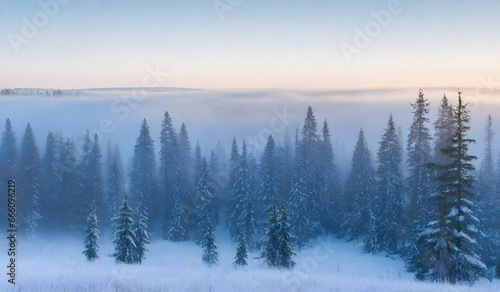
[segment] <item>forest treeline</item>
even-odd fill
[[[302,129],[297,129],[292,138],[278,142],[270,135],[260,157],[255,157],[244,141],[233,140],[228,161],[216,148],[204,158],[199,145],[193,146],[185,123],[177,131],[168,112],[164,115],[159,136],[160,149],[155,149],[153,137],[145,118],[140,126],[129,169],[123,166],[119,145],[110,145],[103,151],[97,135],[86,134],[81,149],[76,149],[75,142],[58,133],[48,133],[43,153],[36,144],[31,124],[27,124],[19,146],[11,122],[7,119],[0,146],[0,188],[5,190],[8,179],[16,179],[19,231],[26,236],[63,232],[85,237],[85,254],[90,260],[97,257],[99,230],[114,233],[117,261],[131,263],[143,261],[150,240],[193,241],[204,248],[203,261],[210,265],[218,262],[214,235],[215,225],[226,227],[237,247],[235,264],[246,265],[248,251],[260,251],[270,267],[293,268],[293,249],[302,249],[310,245],[316,237],[327,232],[362,242],[367,253],[384,253],[401,256],[418,279],[453,282],[473,282],[479,277],[494,277],[500,264],[499,254],[500,246],[500,160],[495,168],[493,148],[493,121],[489,115],[485,129],[484,158],[477,173],[472,161],[477,158],[469,153],[469,144],[476,142],[468,136],[470,116],[459,91],[455,106],[444,96],[439,104],[437,120],[432,124],[428,117],[430,106],[421,89],[412,107],[413,120],[407,137],[401,136],[391,115],[373,158],[362,128],[359,132],[347,178],[341,180],[335,161],[328,121],[318,124],[312,108],[308,107]],[[0,211],[5,215],[5,204],[0,204]]]

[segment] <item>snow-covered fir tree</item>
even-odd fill
[[[427,212],[424,203],[428,202],[427,197],[432,191],[431,179],[432,177],[431,170],[428,164],[431,162],[431,148],[430,143],[432,139],[427,125],[429,121],[428,115],[430,103],[425,99],[423,91],[421,89],[415,102],[411,104],[413,108],[413,121],[410,127],[410,131],[407,144],[408,157],[407,161],[409,170],[409,175],[407,181],[409,200],[409,205],[407,209],[407,216],[409,220],[413,220],[417,219],[417,215]]]
[[[323,125],[320,149],[320,156],[319,160],[321,173],[320,198],[322,207],[321,211],[322,223],[324,227],[331,231],[338,231],[340,225],[341,219],[340,200],[339,196],[340,192],[340,183],[337,168],[334,159],[333,147],[331,141],[331,136],[328,124],[325,118]]]
[[[288,221],[288,217],[287,212],[285,208],[281,208],[280,215],[278,219],[278,226],[277,230],[278,236],[278,259],[277,261],[280,268],[290,269],[294,267],[296,263],[292,260],[292,256],[295,255],[293,248],[291,231],[291,227]]]
[[[432,197],[436,208],[423,234],[426,238],[426,252],[422,260],[426,269],[425,277],[436,281],[463,282],[473,282],[483,273],[486,267],[477,254],[478,244],[478,227],[480,222],[476,212],[477,204],[477,195],[473,193],[472,187],[474,180],[472,173],[474,166],[471,162],[477,157],[468,154],[469,146],[475,140],[467,138],[467,133],[470,127],[466,124],[470,121],[469,113],[462,101],[461,92],[458,93],[458,104],[454,110],[453,117],[455,131],[450,141],[450,145],[441,152],[447,157],[445,164],[437,164],[439,187],[438,192]]]
[[[321,167],[321,142],[319,134],[318,136],[317,122],[311,106],[309,106],[307,111],[302,130],[302,137],[299,144],[298,138],[297,141],[297,147],[301,149],[300,154],[302,155],[297,155],[297,160],[298,166],[304,170],[300,173],[306,184],[306,190],[309,196],[311,212],[308,214],[310,222],[319,227],[315,231],[315,235],[319,235],[321,229],[322,214],[324,203],[321,198],[321,186],[323,179],[324,171]]]
[[[195,235],[194,240],[197,245],[202,245],[204,240],[210,224],[215,224],[215,219],[213,207],[213,196],[210,190],[210,183],[207,163],[205,158],[202,158],[201,163],[197,172],[198,174],[198,179],[196,189],[196,193],[195,200],[196,206],[194,214],[196,224],[195,231]]]
[[[267,226],[263,240],[262,244],[263,250],[262,255],[266,260],[267,265],[270,267],[279,267],[278,257],[279,259],[279,237],[278,212],[275,204],[273,202],[268,211],[268,221]]]
[[[262,155],[260,166],[262,166],[260,170],[262,178],[260,186],[260,193],[258,205],[261,212],[257,217],[262,218],[259,223],[262,227],[265,226],[265,218],[269,211],[269,209],[273,203],[275,204],[279,202],[278,191],[278,186],[277,175],[275,165],[275,143],[271,134],[268,139]]]
[[[128,198],[126,197],[121,208],[120,209],[119,214],[115,215],[116,225],[115,239],[113,242],[115,246],[115,251],[113,255],[117,263],[118,262],[129,264],[136,263],[138,258],[137,254],[136,237],[133,226],[134,221],[132,217],[133,210],[129,206],[128,202]]]
[[[202,261],[209,266],[217,265],[218,261],[218,257],[217,246],[215,242],[215,227],[213,223],[214,222],[209,221],[208,223],[207,221],[208,228],[206,233],[202,244],[203,252]]]
[[[98,221],[94,206],[87,218],[87,227],[85,231],[86,236],[84,242],[85,246],[85,250],[83,252],[88,261],[95,261],[95,259],[99,258],[98,253],[100,248],[96,241],[100,239],[99,235],[99,231],[97,227],[98,225]]]
[[[21,142],[21,146],[19,155],[18,170],[19,177],[16,185],[18,185],[17,190],[18,205],[23,207],[19,209],[20,225],[27,235],[33,238],[36,237],[40,219],[41,219],[40,193],[41,177],[41,163],[38,148],[36,144],[34,134],[30,124],[28,123]]]
[[[89,132],[88,130],[84,138],[80,160],[78,167],[79,178],[78,183],[79,192],[78,196],[81,201],[80,204],[81,207],[78,215],[83,219],[86,215],[84,210],[90,210],[93,201],[95,203],[97,216],[103,221],[106,221],[107,214],[104,209],[103,184],[101,157],[102,157],[98,137],[95,133],[93,142],[91,141]],[[83,222],[79,224],[83,225]]]
[[[185,217],[186,215],[186,211],[182,202],[180,198],[179,190],[180,190],[179,186],[176,183],[173,193],[174,206],[172,211],[170,215],[168,228],[167,232],[164,237],[166,239],[174,242],[183,241],[187,241],[189,238],[187,230],[187,223]]]
[[[55,228],[60,219],[57,217],[62,215],[60,211],[56,208],[56,203],[60,198],[60,187],[59,180],[57,175],[58,167],[57,161],[62,137],[49,132],[46,139],[45,148],[41,163],[42,168],[41,191],[41,197],[44,198],[41,208],[42,212],[41,216],[44,218],[42,227],[51,228]]]
[[[9,180],[15,177],[17,167],[17,161],[18,151],[16,141],[16,137],[12,127],[10,119],[7,118],[6,120],[4,129],[2,133],[2,138],[0,144],[0,169],[2,170],[0,173],[0,189],[5,190],[7,187],[8,180]],[[6,214],[7,212],[5,204],[0,204],[0,214]]]
[[[303,166],[307,163],[304,154],[304,146],[301,141],[298,140],[298,132],[296,136],[297,145],[296,150],[296,167],[292,181],[291,194],[288,203],[288,207],[290,215],[290,222],[293,227],[294,240],[299,250],[309,245],[311,240],[315,238],[318,234],[320,229],[320,222],[315,219],[318,218],[314,215],[313,202],[311,198],[312,195],[310,191],[306,172],[307,171]]]
[[[57,176],[59,180],[60,188],[60,194],[59,199],[55,202],[55,206],[61,216],[53,218],[58,218],[59,220],[56,224],[67,233],[69,231],[76,234],[82,231],[78,230],[78,229],[81,224],[81,201],[79,185],[78,162],[76,156],[76,151],[74,143],[71,140],[67,139],[60,146],[57,163]]]
[[[244,229],[243,229],[239,232],[238,237],[238,241],[237,250],[236,252],[234,264],[237,266],[247,266],[248,264],[247,260],[248,258],[247,246],[246,239],[246,233]]]
[[[181,202],[191,208],[193,205],[192,195],[191,197],[192,192],[191,188],[193,183],[192,180],[192,173],[193,165],[191,149],[191,145],[186,125],[182,123],[179,133],[178,138],[178,151],[177,155],[178,179],[179,192],[181,197]]]
[[[401,170],[402,158],[402,147],[391,115],[388,122],[386,130],[383,136],[377,153],[378,163],[377,175],[378,179],[377,195],[374,206],[378,211],[376,215],[378,226],[378,240],[381,250],[393,254],[397,253],[401,250],[402,232],[405,223],[404,218],[404,192],[403,175]]]
[[[407,233],[404,251],[409,270],[416,273],[418,278],[422,270],[420,258],[423,251],[424,240],[420,235],[428,221],[430,210],[430,196],[434,190],[434,176],[430,165],[432,156],[432,152],[430,144],[431,138],[427,125],[429,121],[427,115],[429,111],[429,104],[425,98],[422,90],[420,89],[416,102],[411,104],[413,108],[413,121],[410,127],[407,146],[408,156],[407,162],[409,170],[409,174],[407,178],[407,187],[409,199],[409,203],[407,208],[407,217],[409,225],[409,232]]]
[[[375,171],[369,149],[365,137],[363,129],[360,129],[354,152],[352,156],[351,169],[345,184],[344,192],[345,206],[344,221],[342,228],[348,236],[354,239],[361,239],[365,237],[370,229],[372,231],[377,228],[371,224],[371,214],[373,217],[378,210],[373,205],[375,197],[376,180],[375,179]]]
[[[117,214],[120,206],[120,203],[123,199],[125,195],[124,182],[124,173],[121,158],[120,150],[117,144],[113,150],[110,144],[108,146],[106,166],[105,172],[106,170],[106,200],[108,203],[108,208],[111,214]]]
[[[240,156],[237,142],[234,136],[231,146],[231,150],[229,159],[228,180],[224,192],[224,196],[226,200],[226,212],[228,217],[234,207],[235,202],[233,196],[233,191],[234,185],[236,181],[239,167]],[[226,228],[229,228],[230,224],[230,220],[226,220]]]
[[[136,237],[135,241],[136,249],[136,257],[135,262],[141,264],[142,260],[146,258],[145,255],[148,250],[145,245],[150,244],[149,235],[148,229],[149,230],[147,223],[149,220],[147,211],[143,207],[139,207],[137,211],[137,218],[133,225],[133,229]]]
[[[1,189],[5,189],[6,183],[8,180],[14,178],[17,164],[18,152],[15,134],[12,127],[10,119],[7,119],[5,123],[4,129],[2,133],[2,138],[0,144],[0,169],[3,169],[0,173],[0,185]],[[0,208],[4,208],[1,205]]]
[[[178,174],[178,136],[173,126],[171,117],[168,112],[165,112],[162,124],[160,138],[160,156],[159,177],[161,189],[161,196],[155,203],[163,205],[162,209],[163,213],[160,217],[162,218],[163,238],[166,239],[169,228],[169,221],[174,202],[173,197],[173,192]]]
[[[255,235],[256,227],[256,220],[254,214],[254,203],[255,177],[250,165],[245,141],[243,141],[242,152],[239,162],[239,168],[238,168],[229,205],[228,216],[229,229],[231,237],[235,242],[238,241],[238,234],[239,230],[245,230],[247,243],[250,250],[254,250],[256,248],[257,240]]]
[[[145,212],[151,216],[150,222],[144,222],[152,228],[154,227],[153,218],[159,218],[161,202],[159,196],[156,172],[156,162],[154,146],[154,142],[151,137],[148,124],[145,118],[141,125],[139,135],[136,142],[132,159],[132,165],[130,173],[130,192],[132,205],[137,207],[137,206],[141,205]]]

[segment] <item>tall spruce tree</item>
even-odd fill
[[[196,204],[194,217],[195,215],[196,229],[194,241],[199,245],[202,245],[209,228],[209,224],[215,224],[215,219],[213,207],[213,196],[210,190],[210,183],[207,163],[205,158],[203,158],[197,172],[198,174],[198,180],[196,188],[196,193],[195,200]]]
[[[344,222],[342,226],[347,235],[355,239],[362,239],[367,235],[370,229],[371,218],[378,211],[376,206],[374,206],[376,193],[375,190],[376,186],[375,171],[369,149],[365,137],[363,129],[360,129],[357,142],[352,156],[351,169],[345,184],[344,192],[345,204]],[[371,226],[373,230],[376,230],[376,226]]]
[[[60,193],[59,200],[55,202],[55,206],[58,211],[59,216],[52,217],[57,220],[56,225],[66,232],[71,232],[76,234],[80,232],[79,228],[81,224],[82,209],[80,207],[82,201],[79,182],[78,163],[76,156],[76,151],[74,143],[70,140],[66,139],[65,143],[61,143],[57,163],[57,175],[60,186]]]
[[[147,214],[151,214],[150,222],[144,222],[152,228],[154,228],[154,218],[158,223],[160,215],[159,205],[161,205],[158,194],[158,186],[156,178],[156,162],[154,146],[154,142],[151,137],[148,124],[145,118],[141,125],[140,131],[134,149],[134,153],[132,159],[132,167],[130,173],[130,193],[132,203],[136,206],[142,206]]]
[[[322,207],[321,210],[322,223],[324,227],[330,231],[335,232],[339,230],[341,219],[340,201],[339,197],[340,189],[340,185],[337,168],[334,161],[333,147],[331,141],[331,136],[328,124],[326,118],[323,124],[319,163],[321,172],[320,199]]]
[[[97,229],[98,221],[94,206],[92,209],[87,219],[87,227],[85,231],[86,236],[84,241],[85,245],[85,249],[83,252],[88,261],[95,261],[95,259],[99,258],[98,253],[100,247],[96,241],[100,239],[99,234],[99,230]]]
[[[43,155],[41,163],[42,167],[41,195],[44,199],[41,208],[43,213],[41,214],[44,219],[45,227],[50,229],[52,228],[56,228],[56,223],[58,220],[57,216],[61,215],[55,207],[57,202],[60,198],[60,186],[57,175],[57,161],[62,137],[54,135],[53,133],[49,132],[46,139],[44,155]]]
[[[183,203],[191,208],[193,206],[192,195],[192,170],[193,166],[191,150],[191,146],[187,129],[186,125],[182,123],[179,133],[178,142],[178,155],[177,164],[178,170],[178,181],[180,196]]]
[[[260,198],[259,206],[263,213],[259,214],[259,218],[265,218],[265,215],[268,214],[269,209],[273,203],[279,203],[278,190],[278,185],[276,169],[275,164],[275,143],[271,134],[268,138],[261,160],[260,166],[261,166],[260,173],[261,171],[262,180],[260,186]]]
[[[304,170],[301,174],[307,186],[306,188],[311,202],[310,208],[311,206],[310,220],[321,227],[321,223],[323,214],[322,212],[324,203],[321,199],[321,185],[323,174],[320,161],[321,155],[321,144],[320,137],[317,133],[317,122],[311,106],[309,106],[307,111],[302,130],[302,138],[300,142],[302,159],[301,160],[297,159],[301,163],[300,167]],[[318,236],[321,228],[320,228],[315,232]]]
[[[3,171],[0,171],[0,189],[3,190],[7,189],[7,185],[9,180],[16,178],[17,161],[18,151],[16,143],[16,138],[11,124],[10,119],[6,119],[5,126],[2,134],[2,138],[0,144],[0,169]],[[5,204],[0,204],[0,214],[6,214],[7,212]]]
[[[30,123],[28,123],[21,142],[21,147],[19,155],[19,160],[18,169],[19,177],[17,183],[17,195],[19,203],[18,205],[24,207],[19,209],[20,227],[21,225],[29,237],[35,238],[38,230],[39,222],[41,218],[40,202],[41,198],[41,163],[38,148],[36,144],[34,135]]]
[[[407,162],[409,170],[409,175],[407,181],[409,200],[407,216],[410,221],[417,219],[418,215],[426,212],[426,207],[424,203],[429,201],[425,199],[432,191],[431,180],[432,176],[430,168],[428,164],[431,162],[431,145],[430,147],[431,137],[427,124],[430,119],[426,116],[429,112],[429,104],[424,97],[423,91],[420,89],[416,102],[411,104],[413,108],[413,121],[410,127],[410,132],[408,135],[408,141],[407,145],[408,157]]]
[[[160,141],[160,158],[159,175],[162,194],[161,198],[157,202],[163,204],[163,216],[162,214],[163,221],[162,225],[163,229],[163,238],[166,239],[169,228],[169,222],[170,214],[174,206],[173,194],[178,176],[178,136],[173,126],[171,117],[168,112],[165,112],[161,130]]]
[[[125,198],[124,179],[123,166],[122,164],[120,150],[116,144],[113,151],[110,144],[108,148],[106,167],[105,172],[106,170],[106,199],[108,206],[108,211],[112,214],[117,214],[120,206],[120,202]]]
[[[80,222],[79,226],[82,226],[87,210],[90,210],[93,202],[95,202],[97,217],[101,218],[101,222],[106,221],[106,214],[104,209],[103,182],[101,158],[102,157],[98,137],[96,133],[92,143],[89,132],[88,130],[83,142],[81,158],[78,166],[79,182],[79,192],[78,196],[81,201],[80,204],[81,207],[78,215]]]
[[[439,191],[433,198],[436,209],[427,227],[422,234],[426,237],[426,256],[422,259],[427,269],[425,276],[436,281],[463,282],[473,282],[487,268],[476,253],[478,246],[478,228],[480,221],[476,214],[477,200],[472,188],[474,181],[472,174],[475,166],[471,163],[476,157],[468,154],[469,146],[475,140],[467,138],[467,133],[470,128],[467,124],[470,120],[469,113],[462,101],[460,90],[458,96],[458,103],[453,113],[453,119],[455,131],[450,141],[450,145],[441,151],[445,156],[444,163],[437,165],[439,186]]]
[[[112,256],[115,258],[116,262],[120,262],[128,264],[137,263],[137,254],[136,235],[134,231],[133,226],[134,221],[132,217],[133,210],[129,206],[127,197],[126,196],[119,213],[115,217],[117,229],[115,233],[115,239],[113,242],[115,246],[115,251]]]
[[[307,159],[304,154],[305,150],[304,143],[298,139],[298,133],[296,133],[296,163],[294,175],[292,182],[291,194],[288,203],[288,207],[290,215],[290,222],[293,227],[294,240],[299,250],[309,245],[311,240],[317,236],[321,227],[317,217],[313,215],[313,202],[311,198],[313,194],[310,190],[310,184],[308,184],[307,169],[304,167],[307,163]]]
[[[250,250],[255,250],[257,242],[255,234],[256,228],[256,222],[254,212],[254,202],[255,176],[251,169],[245,141],[243,141],[242,151],[232,193],[228,218],[230,234],[234,242],[238,241],[238,235],[240,230],[245,230],[247,243]]]
[[[382,250],[392,254],[398,253],[401,249],[402,231],[405,223],[404,218],[404,188],[402,170],[401,172],[402,156],[402,147],[391,115],[388,122],[386,130],[383,136],[377,153],[378,163],[377,175],[378,175],[378,183],[376,204],[376,208],[379,210],[377,220],[378,226],[378,241]]]
[[[420,90],[416,102],[412,104],[414,117],[410,129],[407,146],[408,156],[407,163],[409,170],[409,174],[407,178],[407,186],[409,198],[409,203],[407,209],[407,218],[409,221],[409,231],[405,242],[404,253],[406,257],[409,270],[416,273],[418,278],[421,273],[422,269],[420,262],[421,254],[423,250],[424,241],[420,235],[428,221],[431,209],[430,202],[430,196],[434,191],[434,176],[430,166],[431,158],[431,148],[430,144],[431,138],[427,124],[429,120],[427,117],[429,104],[425,98],[422,90]]]

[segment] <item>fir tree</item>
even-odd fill
[[[109,144],[108,150],[106,168],[106,191],[107,193],[106,197],[111,214],[115,214],[118,213],[119,207],[119,203],[123,200],[125,192],[124,187],[123,167],[122,164],[120,151],[118,145],[115,146],[113,151]]]
[[[321,222],[324,214],[322,212],[324,203],[321,199],[321,184],[323,180],[322,178],[324,173],[320,163],[321,155],[321,143],[319,135],[317,133],[317,122],[311,106],[309,106],[307,111],[302,130],[302,138],[299,144],[297,139],[297,148],[300,144],[301,152],[301,158],[298,154],[297,162],[303,170],[300,174],[304,180],[306,185],[306,190],[309,196],[311,212],[308,215],[310,220],[315,226],[317,223],[319,228],[315,228],[315,236],[319,234],[321,230]]]
[[[57,163],[57,174],[60,186],[60,193],[59,200],[54,203],[57,210],[60,210],[60,216],[53,218],[59,220],[55,223],[65,231],[70,231],[76,234],[80,225],[81,215],[81,206],[82,198],[80,197],[79,180],[79,176],[77,166],[76,152],[74,143],[68,139],[60,145]]]
[[[289,269],[293,268],[295,266],[295,262],[292,260],[292,256],[294,255],[292,242],[291,229],[290,225],[288,222],[287,211],[283,208],[281,208],[281,212],[280,216],[278,220],[278,226],[277,230],[278,236],[278,266],[282,268]]]
[[[16,177],[17,162],[18,154],[16,142],[16,138],[11,124],[10,119],[6,119],[5,126],[0,144],[0,169],[3,171],[0,171],[0,189],[5,190],[7,187],[8,180],[12,179]],[[0,214],[6,214],[5,204],[0,204]]]
[[[304,144],[297,139],[296,155],[297,159],[295,172],[292,181],[292,185],[291,194],[288,202],[288,206],[290,214],[290,221],[293,228],[294,240],[299,250],[309,245],[311,240],[315,238],[319,232],[320,228],[320,222],[318,222],[313,214],[314,210],[313,207],[312,194],[309,187],[306,171],[308,170],[303,167],[307,162],[304,154]]]
[[[275,143],[272,135],[270,135],[264,150],[261,161],[261,167],[262,181],[260,185],[260,209],[264,212],[258,217],[264,217],[264,215],[268,213],[269,209],[273,203],[279,202],[278,192],[278,188],[277,175],[275,165]]]
[[[133,225],[133,229],[136,236],[135,242],[136,246],[136,257],[135,262],[141,264],[142,260],[146,258],[145,255],[148,250],[145,245],[150,243],[149,236],[148,227],[147,223],[149,220],[147,212],[144,208],[139,207],[137,211],[137,219]]]
[[[178,141],[178,157],[177,162],[178,166],[178,180],[179,190],[182,202],[191,208],[193,204],[192,197],[190,196],[192,184],[192,170],[193,166],[191,152],[191,145],[189,140],[189,136],[186,125],[182,123],[179,134]]]
[[[105,221],[106,215],[104,208],[103,183],[101,157],[102,157],[98,137],[95,133],[93,142],[91,141],[89,132],[87,131],[82,148],[82,152],[79,165],[78,164],[79,184],[79,192],[78,196],[81,201],[81,210],[77,216],[84,219],[85,214],[83,210],[88,210],[91,208],[92,202],[95,202],[97,216],[103,221]]]
[[[210,191],[208,171],[206,159],[203,158],[197,172],[198,174],[198,180],[196,188],[196,195],[195,199],[196,205],[195,211],[196,229],[194,241],[199,245],[202,245],[210,224],[214,224],[214,216],[212,200],[213,198],[212,194]]]
[[[427,117],[429,104],[425,98],[422,90],[420,90],[416,102],[412,104],[414,117],[410,130],[407,147],[408,155],[407,163],[409,168],[409,175],[407,179],[408,194],[410,203],[407,209],[407,219],[410,220],[409,230],[404,252],[409,270],[416,273],[416,277],[421,279],[423,268],[420,263],[420,259],[422,256],[424,241],[420,235],[428,222],[430,210],[430,196],[433,191],[433,175],[432,170],[429,165],[431,161],[431,148],[430,144],[431,138],[426,124],[430,121]]]
[[[205,234],[202,246],[204,250],[203,252],[202,261],[209,266],[216,265],[218,262],[218,258],[217,247],[215,243],[215,236],[214,234],[215,228],[214,224],[210,221],[208,223],[207,221],[208,228],[206,234]]]
[[[97,228],[98,222],[97,216],[94,208],[93,207],[87,219],[87,227],[85,231],[86,235],[84,243],[85,243],[85,250],[83,253],[88,261],[95,261],[95,259],[99,258],[97,253],[98,253],[100,247],[97,243],[97,240],[100,239],[99,232]]]
[[[246,236],[246,232],[242,229],[239,233],[238,237],[238,241],[237,252],[236,252],[234,264],[237,266],[247,266],[248,264],[247,260],[248,256],[247,249]]]
[[[28,123],[21,143],[21,147],[19,155],[19,178],[17,184],[19,185],[18,190],[19,206],[24,206],[19,211],[20,224],[30,237],[35,238],[38,229],[39,221],[42,217],[40,212],[41,164],[38,148],[36,144],[34,135],[30,123]]]
[[[470,162],[477,157],[468,154],[468,146],[475,141],[466,137],[469,129],[468,123],[470,119],[466,104],[462,104],[461,92],[458,93],[458,106],[454,109],[453,118],[455,131],[450,141],[450,145],[442,151],[446,158],[447,163],[437,165],[439,186],[439,192],[433,197],[437,210],[422,235],[427,237],[426,246],[427,256],[423,260],[427,269],[427,277],[437,281],[462,282],[473,282],[483,272],[486,267],[476,254],[477,246],[477,233],[480,222],[476,214],[477,199],[472,189],[474,180],[471,173],[474,169],[474,165]]]
[[[320,169],[322,173],[320,189],[321,212],[323,220],[323,226],[327,227],[329,231],[338,231],[341,222],[340,211],[340,201],[338,196],[340,192],[340,185],[337,168],[334,162],[334,158],[333,147],[331,141],[331,136],[328,124],[326,118],[323,124],[322,137],[320,149]]]
[[[160,161],[159,174],[162,196],[158,202],[162,202],[163,206],[163,238],[166,238],[169,227],[169,216],[173,208],[174,201],[173,198],[173,192],[176,178],[178,177],[178,167],[177,169],[178,154],[177,150],[178,146],[178,136],[172,124],[172,120],[168,112],[165,112],[161,130],[160,141]]]
[[[115,233],[115,239],[113,242],[115,245],[115,252],[112,256],[115,258],[116,262],[120,262],[130,264],[137,262],[138,257],[137,254],[136,236],[134,232],[132,215],[133,211],[128,204],[128,198],[126,197],[124,201],[123,205],[116,217],[117,223],[116,222],[117,229]]]
[[[386,130],[380,142],[380,146],[377,154],[379,163],[377,172],[379,180],[378,182],[377,197],[374,208],[375,207],[379,210],[377,220],[378,226],[378,241],[382,250],[394,254],[400,251],[402,235],[401,235],[404,224],[404,207],[403,178],[401,169],[402,157],[402,147],[398,138],[391,114]]]
[[[233,189],[230,205],[231,209],[230,208],[228,218],[229,224],[229,228],[231,236],[234,242],[238,240],[238,233],[242,228],[246,233],[245,235],[249,249],[252,250],[256,248],[256,239],[255,235],[256,225],[256,221],[254,215],[254,198],[255,178],[250,165],[245,141],[243,141],[242,153],[240,158],[239,167]]]
[[[266,258],[266,262],[269,267],[278,267],[279,249],[279,245],[278,247],[279,242],[278,223],[278,215],[276,206],[273,202],[268,212],[268,222],[265,234],[262,245],[263,249],[262,256]]]
[[[369,149],[365,138],[363,128],[359,133],[358,139],[352,156],[351,169],[345,184],[344,195],[346,208],[342,227],[349,236],[355,239],[363,238],[367,234],[370,229],[372,232],[375,227],[371,222],[371,216],[375,216],[376,206],[373,206],[375,197],[375,190],[376,185],[375,178],[375,171]]]
[[[57,200],[60,200],[60,185],[58,180],[57,171],[58,149],[59,151],[62,137],[57,137],[53,133],[49,132],[46,139],[45,149],[42,161],[41,195],[44,199],[41,208],[43,211],[42,217],[44,217],[45,224],[47,228],[55,228],[58,217],[62,215],[59,209],[55,208]]]
[[[165,239],[175,242],[182,241],[187,241],[189,238],[187,231],[187,223],[185,219],[185,214],[186,212],[180,198],[179,193],[179,188],[177,185],[173,195],[174,203],[174,207],[170,216],[169,223],[169,228],[165,236]]]
[[[408,150],[408,165],[409,169],[408,186],[410,201],[408,208],[408,220],[415,220],[418,214],[426,213],[426,208],[423,204],[429,200],[425,197],[431,193],[431,173],[428,165],[431,160],[431,149],[430,144],[431,138],[427,124],[430,120],[427,117],[429,104],[425,98],[422,90],[420,90],[416,102],[412,104],[414,117],[408,137],[407,152]]]
[[[141,125],[139,136],[136,141],[134,152],[132,159],[132,166],[130,174],[130,185],[131,201],[137,206],[141,205],[147,214],[151,214],[153,218],[159,218],[159,208],[160,202],[158,195],[158,187],[156,177],[156,161],[154,147],[154,142],[150,134],[149,127],[145,118]],[[144,222],[152,227],[152,222]]]

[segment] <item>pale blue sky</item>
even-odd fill
[[[231,11],[226,12],[222,21],[214,7],[214,0],[184,1],[86,1],[70,0],[59,6],[58,11],[27,43],[17,46],[17,54],[11,43],[12,33],[22,37],[23,18],[30,20],[42,10],[38,1],[0,0],[0,87],[20,87],[77,88],[141,86],[147,67],[159,65],[169,76],[158,85],[171,87],[208,88],[251,88],[330,89],[412,87],[475,87],[480,76],[498,75],[500,45],[498,13],[500,2],[491,0],[465,1],[401,1],[402,12],[392,16],[389,24],[370,40],[370,44],[348,62],[340,49],[340,43],[353,43],[357,28],[364,29],[365,25],[374,19],[370,12],[385,10],[390,1],[244,0]],[[40,0],[45,3],[57,0]]]

